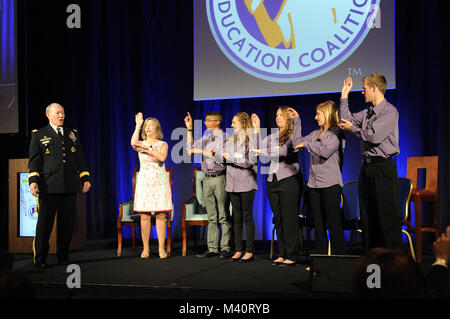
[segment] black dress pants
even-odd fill
[[[382,247],[390,249],[402,249],[402,232],[400,223],[399,202],[398,178],[396,165],[393,159],[391,158],[384,160],[370,163],[364,163],[361,169],[359,181],[359,196],[362,230],[362,234],[364,242],[364,248],[366,255],[371,248]]]
[[[56,213],[57,211],[57,256],[59,260],[67,260],[69,253],[69,248],[72,238],[74,227],[75,218],[77,211],[76,205],[77,195],[76,193],[72,194],[39,194],[39,213],[34,242],[34,262],[39,263],[46,262],[49,250],[49,241],[53,227]]]
[[[242,243],[243,239],[243,222],[245,223],[247,239],[246,244],[246,253],[254,253],[255,249],[255,228],[253,214],[253,207],[255,194],[255,190],[252,190],[248,192],[234,193],[235,192],[230,193],[230,199],[232,206],[232,212],[234,227],[234,232],[235,252],[243,252],[243,247]]]
[[[327,254],[328,250],[326,230],[328,229],[330,233],[331,249],[333,255],[340,255],[345,253],[345,237],[342,225],[340,210],[340,205],[342,190],[340,184],[325,188],[310,188],[308,191],[311,213],[314,221],[315,235],[315,243],[316,253],[323,254]]]
[[[279,257],[295,261],[300,257],[300,232],[298,219],[300,211],[300,201],[303,189],[302,184],[302,175],[300,174],[279,181],[274,173],[274,177],[273,181],[268,183],[268,196],[271,207],[274,214],[274,221],[278,242]]]

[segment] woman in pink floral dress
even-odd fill
[[[149,118],[144,122],[142,113],[136,114],[136,127],[131,142],[133,149],[139,153],[140,166],[140,170],[136,180],[136,185],[134,199],[134,211],[141,214],[141,235],[143,243],[143,251],[140,258],[146,259],[149,258],[150,252],[149,243],[150,237],[151,213],[155,213],[156,217],[156,225],[159,247],[159,254],[160,258],[168,258],[165,247],[166,229],[166,213],[172,211],[173,207],[171,190],[169,178],[165,168],[164,163],[168,155],[168,144],[162,141],[163,136],[161,126],[158,120],[154,118]],[[139,135],[143,127],[141,135],[142,141],[139,140]]]

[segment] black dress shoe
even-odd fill
[[[209,252],[206,252],[202,254],[197,255],[198,258],[205,258],[216,257],[220,255],[218,252],[213,252],[207,251]]]
[[[220,256],[219,258],[222,259],[228,259],[232,256],[230,251],[221,251]]]
[[[57,264],[58,265],[69,265],[70,263],[68,259],[58,259]]]
[[[297,265],[297,262],[289,263],[284,263],[284,262],[279,265],[282,267],[291,267]]]
[[[241,263],[248,263],[254,261],[254,257],[253,256],[247,259],[241,259],[243,258],[239,259],[240,264]]]
[[[38,263],[34,263],[34,266],[37,268],[42,269],[46,269],[48,266],[46,262],[36,262]]]

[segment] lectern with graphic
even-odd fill
[[[9,253],[33,253],[33,243],[38,215],[37,200],[31,195],[28,185],[28,159],[11,159],[9,162]],[[73,238],[70,248],[72,250],[80,250],[83,246],[86,240],[86,196],[80,193],[77,199],[77,213]],[[49,243],[50,247],[49,254],[55,254],[57,245],[56,240],[56,219]]]

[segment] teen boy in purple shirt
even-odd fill
[[[205,124],[207,130],[201,140],[194,141],[193,132],[193,121],[189,112],[185,119],[186,127],[188,131],[187,140],[187,147],[189,150],[189,154],[203,154],[203,159],[201,168],[205,176],[203,183],[203,195],[209,223],[208,228],[207,243],[208,249],[205,253],[197,255],[197,257],[204,258],[219,256],[224,259],[231,257],[231,249],[230,245],[231,235],[231,222],[226,208],[227,198],[227,194],[225,188],[226,181],[225,176],[226,173],[223,158],[219,157],[215,154],[215,150],[222,148],[226,140],[226,135],[220,127],[223,120],[221,112],[211,112],[206,115]]]
[[[369,108],[357,113],[351,113],[349,109],[348,96],[353,87],[353,80],[349,78],[345,79],[342,91],[340,110],[341,128],[354,134],[361,140],[361,146],[363,161],[359,179],[359,194],[360,210],[365,252],[375,247],[383,247],[393,249],[402,249],[402,235],[400,223],[398,178],[396,165],[392,157],[400,153],[399,144],[398,121],[399,114],[396,108],[385,99],[384,95],[386,91],[387,83],[385,77],[380,73],[376,73],[363,78],[363,94],[366,102],[373,104]]]

